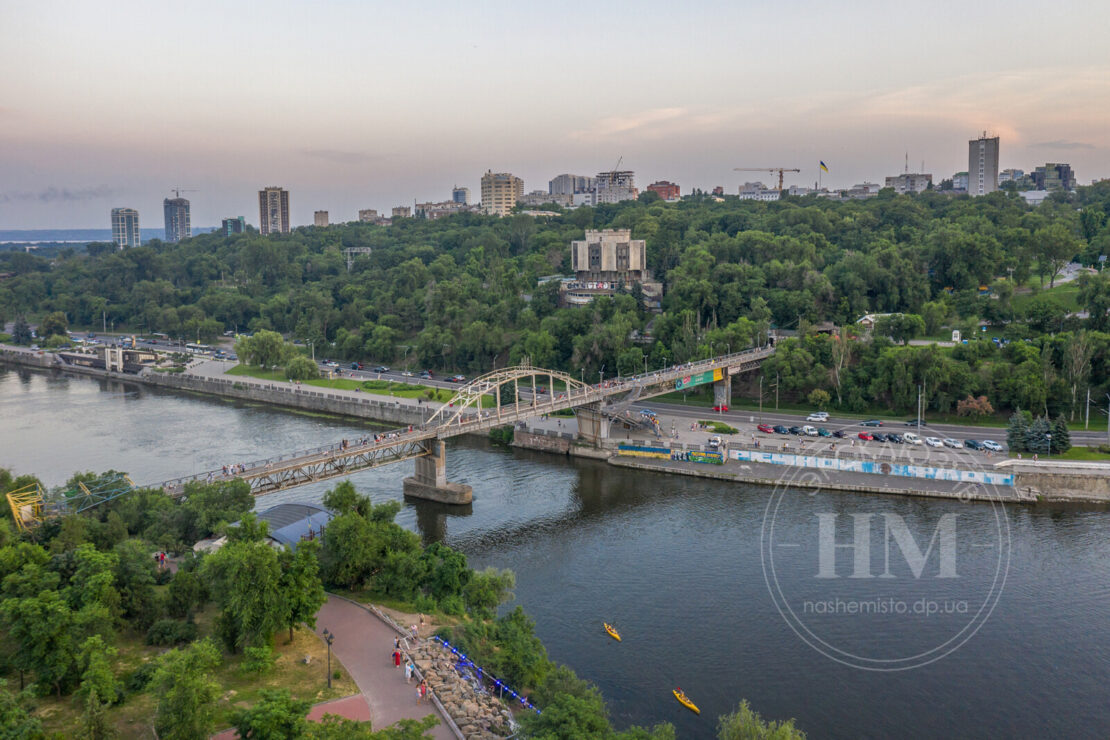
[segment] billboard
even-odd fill
[[[671,456],[671,449],[664,447],[652,447],[629,445],[618,445],[618,454],[624,456],[645,457],[669,460]]]
[[[690,451],[688,454],[690,461],[695,462],[722,465],[724,462],[723,454],[721,452],[709,451]]]
[[[707,371],[682,377],[676,382],[675,386],[676,390],[680,390],[694,386],[719,381],[723,379],[723,371],[720,367],[711,371]]]

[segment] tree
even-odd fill
[[[344,514],[357,512],[364,497],[358,494],[351,480],[344,480],[325,493],[322,502],[324,507],[336,514]]]
[[[18,316],[14,323],[12,335],[12,340],[14,344],[23,345],[30,344],[32,339],[31,329],[24,316]]]
[[[45,340],[56,335],[66,339],[68,326],[65,313],[60,311],[55,311],[45,316],[38,325],[37,331],[40,338]]]
[[[977,398],[969,394],[966,398],[957,402],[957,416],[972,416],[977,417],[988,416],[994,413],[994,409],[985,395],[978,396]]]
[[[804,740],[806,734],[795,728],[793,719],[785,721],[766,721],[743,700],[737,710],[718,718],[718,740]]]
[[[46,740],[46,735],[42,727],[41,721],[27,710],[23,704],[20,696],[14,694],[6,689],[6,682],[0,678],[0,737],[4,740]]]
[[[925,321],[918,314],[890,314],[876,319],[873,332],[877,336],[889,336],[893,341],[905,344],[911,339],[924,333],[926,328]]]
[[[831,399],[830,393],[822,389],[818,388],[813,390],[808,394],[807,399],[810,405],[820,410],[825,409]]]
[[[484,570],[473,574],[464,589],[467,610],[473,615],[482,619],[489,619],[494,617],[498,606],[513,599],[512,589],[515,585],[515,574],[509,569],[499,570],[493,567],[488,567]]]
[[[1052,425],[1052,429],[1051,448],[1053,453],[1060,454],[1068,451],[1071,447],[1070,433],[1066,421],[1062,415],[1056,417]]]
[[[285,368],[285,374],[287,379],[304,381],[314,379],[320,376],[318,367],[310,358],[303,355],[297,355],[287,362]]]
[[[120,604],[123,616],[139,628],[145,630],[162,615],[162,603],[155,589],[157,580],[156,569],[149,547],[140,540],[129,539],[118,544],[114,552],[118,559],[115,571],[115,580],[120,593]]]
[[[1079,304],[1089,313],[1088,326],[1095,331],[1105,332],[1110,331],[1110,276],[1104,273],[1094,276],[1084,273],[1078,278],[1079,292],[1077,299]]]
[[[1050,287],[1054,287],[1055,278],[1063,266],[1073,259],[1080,250],[1078,239],[1074,235],[1068,227],[1060,223],[1054,223],[1036,231],[1034,235],[1034,253],[1038,261],[1038,267],[1041,277],[1041,283],[1043,287],[1046,272],[1049,277]]]
[[[544,706],[541,714],[527,714],[521,719],[525,736],[537,740],[580,740],[584,738],[597,738],[602,740],[612,737],[613,731],[607,713],[604,701],[598,693],[581,696],[566,694],[558,694]]]
[[[304,737],[308,729],[307,714],[312,704],[311,700],[295,700],[287,689],[280,690],[262,690],[260,700],[252,707],[235,711],[232,715],[231,722],[239,737],[245,740],[299,740]]]
[[[1026,450],[1026,440],[1029,429],[1029,423],[1025,413],[1019,409],[1015,409],[1014,413],[1010,416],[1007,432],[1007,446],[1011,451],[1020,452]]]
[[[118,652],[115,648],[106,645],[100,635],[92,635],[81,645],[81,661],[84,668],[81,679],[82,683],[77,695],[78,700],[84,704],[84,713],[82,717],[82,736],[90,740],[105,740],[116,737],[116,733],[106,714],[107,709],[120,698],[121,688],[112,671],[109,659],[115,657]]]
[[[159,698],[154,726],[162,740],[205,740],[211,733],[215,717],[216,701],[220,694],[220,685],[208,677],[220,663],[220,655],[211,640],[207,638],[183,649],[174,648],[160,658],[158,667],[151,681],[151,694]]]
[[[295,350],[292,345],[287,344],[279,332],[263,330],[256,332],[252,337],[241,337],[238,341],[236,347],[238,356],[247,364],[259,366],[263,368],[283,366]]]
[[[1048,421],[1044,417],[1038,416],[1030,425],[1025,434],[1024,449],[1031,453],[1038,454],[1044,454],[1050,452],[1048,435],[1051,433],[1051,427]]]
[[[229,541],[224,547],[206,558],[202,566],[202,573],[209,585],[207,590],[214,595],[222,610],[218,618],[218,629],[227,649],[237,653],[247,646],[257,647],[270,642],[276,630],[287,624],[288,609],[285,600],[286,596],[281,587],[281,567],[278,553],[266,541]]]
[[[320,577],[317,553],[319,549],[319,541],[302,541],[293,552],[283,551],[280,556],[282,572],[280,582],[285,610],[284,619],[289,628],[289,641],[292,642],[294,629],[300,623],[314,629],[316,621],[315,616],[327,599]]]

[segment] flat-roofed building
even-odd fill
[[[967,190],[969,194],[974,196],[985,195],[998,190],[999,137],[987,137],[985,131],[983,136],[975,140],[969,140],[969,165]]]
[[[136,209],[128,208],[112,208],[111,213],[111,220],[113,240],[120,249],[127,247],[136,247],[141,246],[141,234],[139,220],[139,213]]]
[[[177,197],[172,199],[164,199],[164,210],[165,240],[170,243],[175,243],[191,236],[190,202],[184,198]]]
[[[245,220],[243,216],[227,218],[222,220],[222,230],[225,236],[229,237],[235,234],[245,233],[246,229]]]
[[[663,200],[668,201],[680,200],[680,185],[666,181],[659,181],[647,186],[648,191],[656,192]]]
[[[899,194],[926,192],[932,184],[932,174],[910,173],[904,173],[894,176],[887,176],[885,179],[885,187],[892,188]]]
[[[481,207],[487,214],[501,216],[509,215],[517,203],[524,194],[522,179],[514,176],[510,173],[495,173],[488,171],[481,178]]]
[[[271,186],[259,191],[260,225],[260,234],[267,235],[274,233],[289,233],[291,229],[289,201],[289,192],[277,186]]]
[[[645,240],[632,240],[630,229],[608,229],[604,230],[586,230],[584,239],[571,241],[571,266],[575,274],[574,279],[561,283],[562,300],[568,305],[585,305],[598,296],[610,296],[621,290],[629,291],[637,284],[641,287],[644,305],[657,310],[661,304],[662,285],[653,279],[647,265]]]
[[[318,210],[314,212],[314,226],[323,228],[329,226],[329,212],[325,210]]]

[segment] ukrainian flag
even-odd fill
[[[820,161],[820,169],[825,172],[829,172],[827,165],[822,161]]]

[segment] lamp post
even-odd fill
[[[603,381],[603,374],[605,367],[604,363],[600,368],[599,373],[599,389]]]
[[[335,635],[325,628],[322,633],[324,639],[327,645],[328,653],[327,683],[329,689],[332,688],[331,652],[331,646],[334,640]]]
[[[1051,458],[1051,439],[1052,435],[1049,433],[1045,433],[1046,443],[1046,453],[1049,459]]]
[[[763,422],[762,418],[763,396],[762,390],[764,378],[761,374],[759,381],[759,423],[762,424]]]
[[[306,342],[310,347],[312,361],[315,362],[314,349],[314,344],[313,340],[306,340]]]

